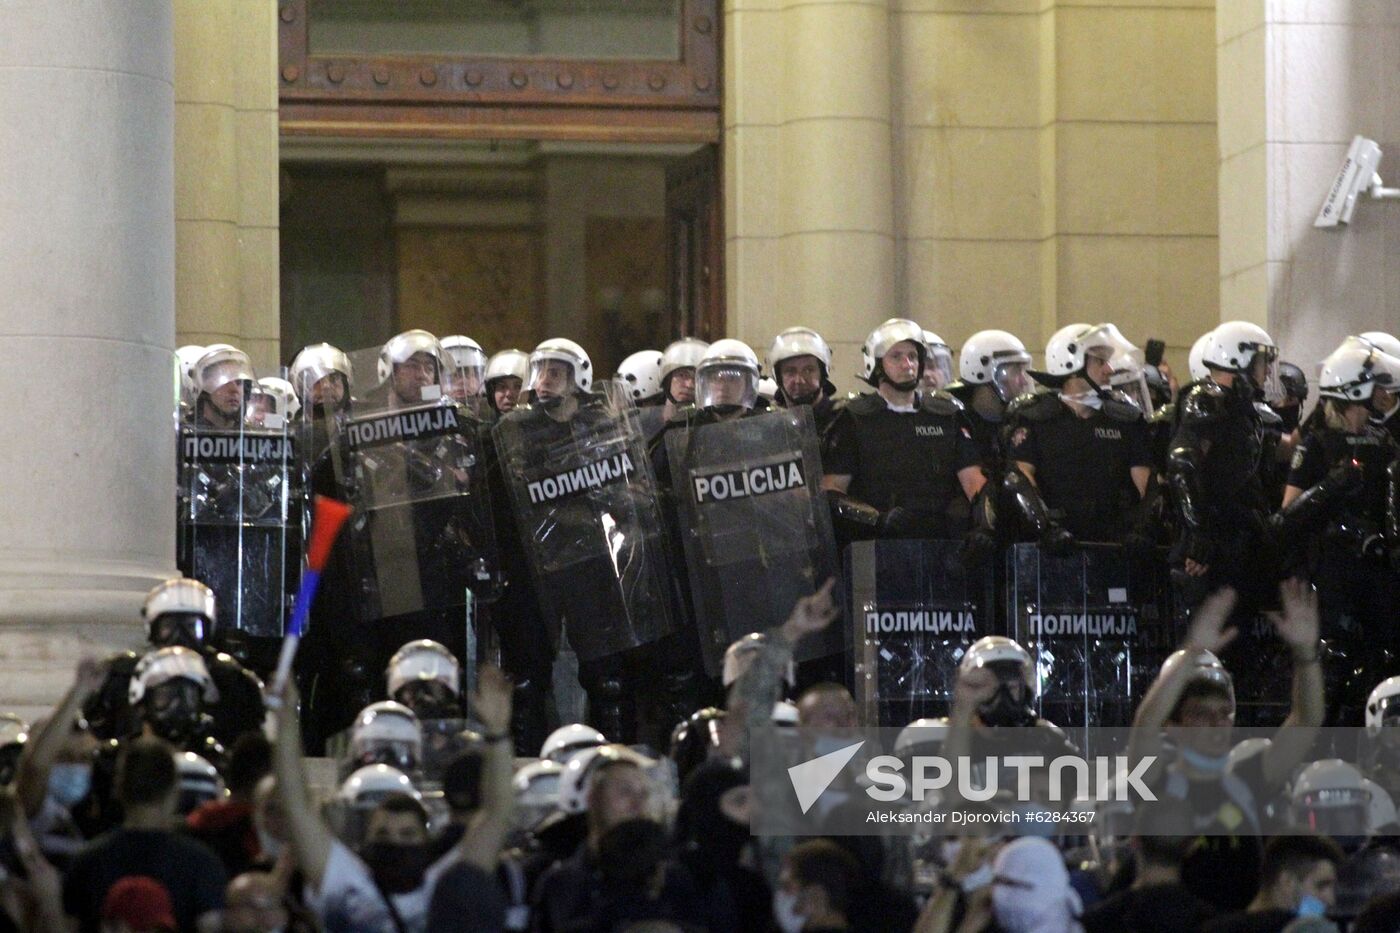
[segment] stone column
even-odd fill
[[[861,343],[869,329],[895,313],[895,267],[891,131],[890,16],[887,0],[839,0],[814,4],[789,0],[727,0],[725,11],[725,96],[726,283],[730,334],[750,342],[761,355],[780,329],[800,323],[820,329],[834,349],[833,375],[843,388],[853,388]]]
[[[260,375],[275,374],[279,358],[279,242],[277,84],[275,70],[276,4],[268,0],[175,0],[176,313],[179,344],[229,342],[248,351]]]
[[[0,621],[0,708],[32,713],[66,688],[77,656],[141,641],[138,609],[146,589],[173,572],[175,462],[171,354],[174,330],[173,125],[172,30],[170,0],[19,0],[6,4],[0,38],[0,218],[0,264],[5,270],[5,288],[0,289]]]
[[[1379,170],[1389,186],[1400,180],[1400,78],[1400,4],[1378,0],[1338,0],[1328,3],[1221,3],[1217,13],[1220,149],[1219,179],[1221,319],[1250,319],[1268,328],[1285,356],[1312,376],[1316,363],[1348,334],[1369,330],[1400,331],[1400,208],[1392,204],[1360,203],[1351,226],[1319,231],[1311,226],[1354,134],[1374,138],[1386,153]]]

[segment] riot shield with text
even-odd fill
[[[178,493],[181,572],[210,586],[216,597],[216,643],[231,644],[234,631],[253,638],[281,638],[290,597],[299,574],[301,553],[301,517],[293,439],[282,425],[271,428],[235,427],[230,429],[208,427],[201,423],[185,423],[179,431],[179,488]]]
[[[845,552],[845,574],[850,597],[857,701],[863,710],[862,721],[872,725],[903,726],[917,718],[948,716],[958,666],[968,647],[983,635],[1000,634],[994,625],[995,601],[991,566],[983,566],[969,572],[959,541],[887,539],[852,543]]]
[[[1065,557],[1044,555],[1035,544],[1016,544],[1007,556],[1007,597],[1013,637],[1029,651],[1036,664],[1036,709],[1041,716],[1067,729],[1130,726],[1135,708],[1175,645],[1164,561],[1133,561],[1119,545],[1083,544]]]
[[[471,413],[445,399],[408,404],[377,404],[372,397],[352,402],[350,415],[343,415],[329,439],[337,472],[336,480],[355,510],[345,530],[350,540],[360,586],[361,621],[372,622],[419,612],[467,606],[473,598],[488,601],[497,597],[500,584],[495,537],[487,491],[482,426]]]
[[[799,407],[667,431],[665,439],[690,585],[691,610],[698,629],[707,673],[719,675],[726,647],[744,635],[781,626],[799,599],[810,594],[838,573],[835,543],[826,501],[820,487],[822,472],[810,407]],[[803,661],[840,652],[843,646],[842,626],[833,625],[797,645],[796,660]],[[840,592],[833,597],[842,605]]]
[[[595,660],[647,644],[675,631],[675,613],[655,483],[635,408],[609,383],[599,391],[517,409],[499,419],[493,430],[497,453],[512,500],[522,545],[528,554],[542,611],[552,625],[566,624],[568,641],[581,661]]]

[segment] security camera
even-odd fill
[[[1329,228],[1350,223],[1359,196],[1368,192],[1372,200],[1387,200],[1400,198],[1400,189],[1383,187],[1381,177],[1377,172],[1383,153],[1376,141],[1357,135],[1351,143],[1347,155],[1332,184],[1322,207],[1314,222],[1314,227]]]

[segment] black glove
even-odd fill
[[[1052,523],[1046,527],[1040,538],[1040,548],[1046,554],[1053,556],[1066,556],[1073,552],[1076,542],[1074,536],[1060,525]]]

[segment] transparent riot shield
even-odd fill
[[[178,495],[181,572],[210,586],[216,597],[216,638],[221,645],[232,645],[239,633],[246,638],[280,638],[300,567],[301,525],[295,445],[284,424],[272,427],[215,427],[206,420],[186,421],[179,429],[179,486]]]
[[[493,428],[496,449],[511,496],[522,544],[528,554],[541,607],[551,624],[566,623],[568,640],[581,661],[598,660],[654,641],[676,630],[672,583],[667,566],[662,523],[652,471],[635,407],[609,382],[600,390],[549,403],[519,408],[501,418]]]
[[[948,715],[957,668],[968,647],[981,636],[998,633],[993,627],[995,608],[992,569],[989,565],[970,573],[963,559],[961,542],[933,540],[878,540],[852,543],[845,552],[845,577],[850,598],[857,700],[863,708],[863,721],[872,725],[901,727],[918,718]]]
[[[668,431],[665,437],[690,585],[690,605],[699,633],[708,674],[718,676],[726,647],[743,636],[782,625],[799,599],[812,593],[839,571],[827,502],[820,488],[821,467],[810,407],[800,407]],[[834,625],[797,645],[796,660],[803,661],[840,652],[843,646],[842,626]]]
[[[351,544],[359,587],[360,622],[373,622],[417,613],[456,610],[475,599],[489,602],[499,594],[500,573],[486,480],[483,425],[472,412],[453,403],[442,391],[443,363],[415,358],[400,367],[382,364],[377,349],[350,354],[354,377],[351,401],[337,416],[327,438],[336,487],[355,510],[344,532]],[[460,656],[463,640],[454,634],[448,647]],[[417,378],[404,377],[401,368]]]
[[[1238,633],[1219,658],[1232,676],[1236,703],[1236,726],[1271,727],[1279,725],[1287,716],[1291,703],[1291,695],[1285,678],[1292,667],[1290,652],[1266,616],[1259,613],[1245,613],[1237,611],[1232,622]],[[1349,645],[1324,637],[1321,648],[1330,715],[1333,698],[1343,696],[1352,686],[1362,664]],[[1183,634],[1188,630],[1191,609],[1207,594],[1200,578],[1189,577],[1178,569],[1171,573],[1176,630]]]
[[[1044,718],[1066,729],[1075,740],[1075,730],[1087,727],[1124,727],[1130,725],[1135,707],[1153,681],[1161,664],[1175,647],[1164,561],[1132,561],[1120,545],[1084,544],[1063,558],[1043,555],[1036,544],[1013,544],[1007,555],[1007,597],[1012,636],[1030,652],[1036,664],[1035,710]]]

